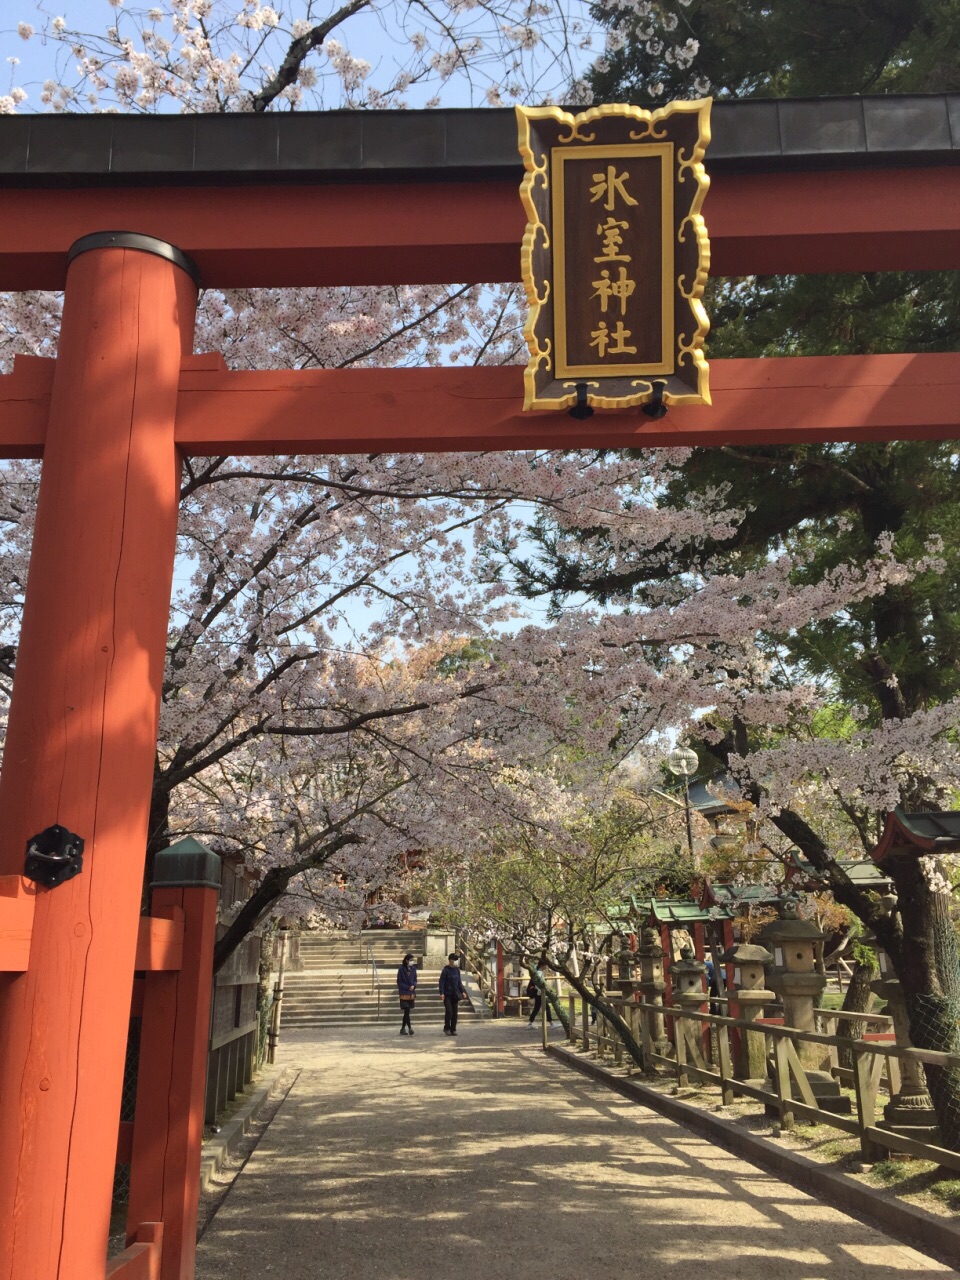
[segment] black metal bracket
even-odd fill
[[[641,406],[643,413],[655,420],[661,419],[667,414],[668,409],[663,400],[665,390],[667,385],[665,381],[658,380],[652,382],[652,399]]]
[[[84,839],[55,823],[27,841],[24,876],[47,888],[53,888],[76,876],[81,871]]]
[[[577,396],[576,404],[568,410],[569,416],[578,420],[583,420],[588,418],[594,414],[594,410],[587,402],[587,382],[579,382],[575,384],[576,397]]]

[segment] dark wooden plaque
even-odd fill
[[[701,300],[709,266],[709,239],[700,210],[710,182],[702,165],[710,134],[710,99],[672,103],[653,112],[626,105],[603,105],[574,116],[557,108],[517,108],[520,150],[526,170],[520,193],[528,219],[522,250],[522,272],[529,305],[525,336],[530,355],[525,378],[525,409],[564,409],[583,399],[594,408],[624,408],[650,401],[659,382],[665,403],[710,403],[708,368],[702,349],[709,325]]]

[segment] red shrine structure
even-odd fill
[[[174,563],[180,458],[187,455],[653,446],[953,437],[960,434],[960,353],[712,362],[713,407],[681,404],[657,421],[637,411],[599,412],[584,422],[556,412],[523,413],[523,368],[229,372],[219,354],[192,352],[197,288],[517,281],[524,224],[513,113],[488,111],[149,117],[4,117],[0,125],[0,290],[66,289],[57,359],[20,359],[0,384],[0,457],[43,456],[42,482],[0,789],[0,1280],[192,1280],[216,872],[200,853],[182,849],[156,878],[149,916],[140,916],[146,830]],[[714,275],[960,269],[960,96],[720,103],[714,107],[707,218]],[[146,973],[141,1079],[149,1077],[154,1105],[136,1110],[127,1251],[105,1263],[131,992],[135,970]]]

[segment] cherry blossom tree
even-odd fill
[[[339,889],[344,887],[343,849],[352,848],[360,865],[356,827],[374,802],[416,783],[411,750],[382,745],[385,723],[423,716],[438,695],[432,687],[396,701],[396,682],[369,676],[410,662],[399,650],[442,634],[477,635],[505,616],[502,586],[470,582],[475,541],[512,538],[509,503],[531,491],[548,501],[594,487],[580,465],[530,456],[480,468],[465,459],[343,459],[213,460],[185,467],[178,562],[191,578],[175,600],[147,854],[187,830],[217,834],[221,847],[247,848],[275,888],[290,881],[277,860],[307,869],[340,852]],[[428,105],[454,86],[482,101],[533,93],[541,96],[570,79],[579,18],[552,4],[465,4],[374,7],[368,0],[330,8],[305,0],[288,5],[177,0],[150,6],[104,2],[102,31],[79,32],[44,4],[30,5],[9,41],[41,44],[50,66],[42,87],[17,83],[17,55],[11,52],[11,91],[0,99],[0,111],[267,111],[307,106],[402,107],[416,94]],[[222,351],[233,367],[336,367],[461,361],[493,363],[518,359],[522,344],[513,289],[431,288],[207,292],[200,301],[198,348]],[[17,462],[2,474],[6,567],[0,677],[12,679],[38,468]],[[54,355],[61,298],[50,293],[0,296],[0,359],[6,367],[18,352]],[[363,796],[306,817],[303,802],[322,770],[339,777],[338,750],[359,760],[359,741],[365,743]],[[386,50],[377,63],[356,58],[346,47],[348,25],[358,38]],[[275,797],[255,824],[252,795]],[[232,936],[257,915],[251,907]],[[301,742],[291,774],[292,742]]]
[[[919,1047],[956,1052],[960,959],[950,915],[950,867],[935,859],[891,866],[899,897],[893,913],[879,895],[856,886],[838,863],[839,856],[867,852],[878,837],[884,814],[897,806],[940,808],[955,805],[960,783],[956,730],[960,699],[946,678],[939,696],[911,702],[903,695],[923,656],[911,644],[912,634],[949,634],[949,618],[938,621],[937,607],[951,599],[954,544],[933,528],[873,533],[873,554],[847,562],[834,553],[844,524],[834,524],[832,544],[801,529],[757,554],[742,546],[743,519],[727,538],[675,536],[693,501],[724,501],[723,490],[684,486],[684,502],[673,502],[665,469],[648,528],[663,520],[662,537],[638,541],[616,525],[583,531],[550,520],[536,532],[536,552],[513,558],[518,580],[530,594],[550,593],[557,618],[556,637],[589,661],[591,678],[581,692],[591,730],[616,706],[618,727],[612,739],[625,749],[650,753],[665,725],[693,741],[731,774],[756,814],[812,865],[824,888],[872,929],[889,956],[905,991],[914,1041]],[[957,1079],[946,1069],[931,1066],[928,1077],[944,1141],[955,1149],[960,1143]],[[886,660],[886,679],[867,686],[859,704],[846,697],[849,663],[874,671]],[[877,654],[875,628],[854,626],[860,618],[883,617],[898,600],[902,625]],[[587,593],[607,607],[567,614],[564,604]],[[837,634],[845,636],[844,660],[833,666],[824,657]],[[944,507],[940,523],[945,532],[954,517]],[[904,680],[888,661],[896,655]]]
[[[795,643],[843,629],[871,601],[897,601],[908,584],[944,576],[937,536],[955,537],[951,520],[915,539],[874,523],[868,549],[818,558],[797,529],[760,550],[741,538],[751,502],[725,483],[686,486],[682,501],[667,500],[690,453],[670,449],[636,457],[535,453],[465,456],[202,461],[184,470],[180,563],[187,578],[174,604],[150,832],[152,850],[181,832],[213,833],[260,864],[268,890],[307,887],[333,912],[389,879],[390,841],[443,848],[443,833],[509,827],[519,794],[509,772],[522,766],[540,779],[552,751],[570,751],[597,773],[624,757],[655,759],[679,733],[712,748],[760,814],[799,847],[837,897],[878,934],[915,1009],[937,1014],[913,1029],[921,1046],[958,1049],[955,1014],[960,974],[955,941],[937,956],[923,942],[947,914],[949,883],[940,865],[921,865],[903,879],[898,913],[889,916],[836,868],[837,842],[807,816],[820,804],[846,815],[853,840],[903,798],[947,803],[959,790],[955,694],[911,702],[896,692],[907,671],[877,667],[863,706],[849,699],[841,673]],[[590,98],[578,77],[590,12],[534,0],[330,6],[245,0],[163,0],[154,6],[106,0],[101,32],[75,32],[48,4],[25,1],[19,28],[7,31],[10,49],[40,42],[51,69],[40,85],[14,65],[0,111],[209,111],[431,105],[456,91],[472,102]],[[451,285],[443,289],[208,292],[202,302],[197,343],[239,367],[521,361],[514,292]],[[16,621],[25,575],[36,467],[16,462],[3,470],[0,510],[6,549],[0,678],[15,669]],[[627,31],[688,79],[696,53],[682,2],[607,4],[610,58]],[[40,294],[0,297],[0,357],[55,353],[59,298]],[[930,1074],[945,1141],[960,1149],[960,1083]],[[505,630],[517,587],[552,600],[550,623]],[[532,786],[524,792],[527,824],[545,804],[562,814],[567,800]],[[477,638],[485,643],[451,672],[448,655]],[[919,618],[918,636],[941,625],[932,607]],[[844,548],[841,526],[823,533]],[[371,57],[375,37],[388,52]]]
[[[568,1017],[541,979],[545,972],[556,974],[614,1026],[634,1060],[642,1066],[641,1047],[607,990],[607,969],[619,937],[638,928],[631,916],[631,899],[648,899],[669,884],[688,884],[694,872],[675,807],[655,795],[650,771],[594,769],[569,760],[561,767],[503,771],[502,785],[522,788],[537,797],[519,820],[504,813],[499,824],[474,837],[468,827],[455,849],[437,850],[427,877],[433,909],[441,918],[483,940],[496,939],[524,958],[532,977],[545,991],[565,1025]]]
[[[27,104],[52,110],[199,111],[261,111],[300,108],[395,108],[437,105],[451,90],[475,105],[542,99],[568,89],[591,42],[590,9],[578,0],[418,0],[413,5],[350,0],[342,4],[297,0],[163,0],[150,4],[103,0],[102,29],[77,31],[47,4],[26,2],[16,33],[21,40],[42,40],[51,55],[50,74],[40,86],[15,84],[0,101],[0,111],[17,111]]]

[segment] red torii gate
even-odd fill
[[[169,1094],[143,1160],[138,1205],[160,1222],[130,1224],[133,1246],[110,1274],[191,1280],[190,1200],[195,1198],[201,1100],[195,1066],[209,991],[195,962],[213,925],[208,909],[185,921],[171,898],[158,909],[171,918],[140,924],[139,903],[175,547],[180,454],[617,446],[957,436],[960,354],[712,362],[713,407],[676,407],[660,422],[635,412],[601,413],[582,423],[563,415],[523,415],[521,368],[230,373],[218,355],[191,355],[198,275],[211,287],[515,280],[524,221],[517,196],[519,166],[489,134],[497,112],[340,118],[335,128],[403,142],[399,163],[364,168],[369,148],[334,164],[282,165],[284,130],[309,128],[311,117],[232,117],[234,154],[197,164],[207,130],[224,129],[223,117],[133,121],[99,117],[67,122],[72,145],[57,158],[52,129],[64,129],[62,116],[0,126],[0,289],[66,288],[57,360],[17,359],[13,374],[0,380],[0,456],[43,456],[44,466],[0,796],[0,1280],[102,1280],[132,976],[136,967],[176,971],[178,938],[195,959],[182,1003],[168,990],[164,1015],[181,1039],[181,1064],[166,1073]],[[870,117],[861,100],[849,101],[845,142],[775,150],[736,148],[737,109],[726,108],[728,160],[712,165],[713,187],[706,207],[715,274],[960,268],[960,173],[951,145],[870,147]],[[26,840],[56,822],[87,840],[83,873],[51,890],[22,878]],[[446,146],[465,114],[475,120],[493,160],[451,166]],[[781,144],[789,131],[784,104],[759,104],[775,111]],[[806,103],[807,129],[821,108]],[[823,110],[836,126],[836,101]],[[333,117],[311,118],[321,132]]]

